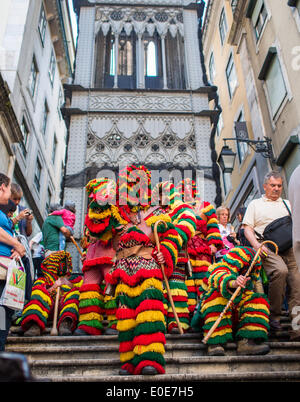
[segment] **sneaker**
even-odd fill
[[[39,336],[41,335],[41,331],[39,326],[37,324],[33,323],[24,333],[24,336],[28,337]]]
[[[264,355],[269,353],[270,349],[269,345],[265,343],[256,344],[254,340],[248,339],[243,339],[238,341],[237,346],[237,354],[240,355]]]
[[[70,319],[66,318],[61,323],[58,330],[58,335],[63,336],[68,336],[72,335],[72,329],[71,331],[72,325],[72,321]]]
[[[224,346],[218,345],[209,345],[208,348],[207,352],[209,356],[225,356],[225,351],[223,347]]]

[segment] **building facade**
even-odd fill
[[[64,112],[69,120],[70,138],[68,148],[68,158],[64,190],[65,198],[76,200],[78,211],[82,211],[82,215],[77,217],[75,235],[78,239],[82,233],[86,205],[85,184],[91,179],[109,174],[116,179],[119,168],[132,163],[145,164],[152,172],[152,176],[183,178],[186,172],[201,171],[204,176],[203,184],[205,197],[213,203],[217,197],[212,154],[215,145],[211,139],[211,128],[216,112],[209,109],[209,98],[214,92],[214,88],[205,84],[201,62],[201,44],[199,40],[200,23],[204,5],[195,1],[163,0],[137,0],[110,0],[103,2],[74,0],[74,5],[78,16],[79,32],[76,59],[75,77],[72,85],[64,85],[69,98],[68,105]]]
[[[299,132],[300,116],[300,91],[299,74],[300,70],[299,25],[299,1],[261,0],[242,0],[220,1],[210,0],[208,4],[207,15],[203,30],[203,42],[206,68],[211,81],[217,86],[222,112],[218,127],[219,136],[215,144],[219,155],[223,147],[225,138],[242,138],[261,141],[269,137],[272,147],[273,157],[269,158],[257,148],[245,142],[227,141],[226,144],[237,154],[232,174],[223,172],[223,200],[230,208],[233,216],[239,206],[247,206],[251,199],[258,197],[263,193],[263,176],[271,169],[281,170],[284,176],[284,187],[286,192],[290,174],[300,162]]]
[[[0,172],[1,172],[12,178],[15,161],[15,156],[13,150],[13,144],[20,142],[22,139],[22,134],[15,114],[10,102],[10,98],[9,97],[10,93],[6,83],[3,79],[0,72],[0,147],[1,151],[0,166]]]
[[[75,49],[70,27],[70,21],[68,13],[67,2],[59,2],[55,0],[35,1],[21,0],[23,1],[10,0],[1,5],[0,56],[0,70],[10,92],[10,101],[18,122],[22,135],[12,148],[14,163],[12,180],[20,184],[23,190],[24,196],[23,203],[34,211],[35,230],[42,226],[50,202],[56,202],[60,201],[61,185],[61,179],[64,172],[67,128],[60,110],[64,102],[63,84],[72,78]]]

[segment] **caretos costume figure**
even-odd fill
[[[84,250],[84,257],[82,270],[84,275],[83,283],[80,289],[79,310],[79,319],[78,326],[74,334],[79,336],[84,335],[101,335],[104,331],[103,322],[105,314],[109,324],[105,330],[105,334],[116,334],[116,299],[112,296],[108,296],[104,294],[105,283],[104,279],[106,274],[112,267],[115,254],[112,244],[112,231],[107,230],[112,228],[113,216],[113,212],[118,208],[109,204],[115,197],[116,185],[114,181],[106,178],[92,179],[86,186],[89,199],[88,211],[85,218],[85,224],[84,237],[81,244]]]
[[[187,287],[185,281],[187,273],[187,264],[186,246],[189,240],[189,236],[187,236],[183,233],[181,233],[183,240],[182,246],[178,253],[177,263],[168,279],[171,294],[174,304],[176,313],[181,327],[184,333],[189,329],[190,323]],[[176,191],[174,184],[166,181],[155,186],[152,193],[152,202],[160,204],[166,216],[170,213],[176,204],[180,205],[184,205],[182,202],[182,197],[180,193]],[[165,308],[166,328],[168,333],[179,333],[178,325],[164,283],[164,302]],[[193,215],[191,224],[195,226],[195,216]],[[186,223],[188,225],[189,215],[185,215]]]
[[[178,264],[185,265],[187,273],[185,283],[187,290],[188,299],[189,321],[193,316],[196,306],[205,288],[204,281],[206,280],[208,268],[213,261],[215,252],[223,247],[223,243],[219,228],[215,209],[213,205],[206,201],[201,200],[199,191],[194,180],[188,178],[177,184],[177,190],[182,196],[183,200],[191,206],[196,216],[196,231],[194,236],[188,241],[187,246],[180,254],[178,260]],[[188,270],[187,266],[191,267]]]
[[[265,341],[268,339],[269,321],[269,303],[265,294],[254,292],[255,283],[259,280],[262,263],[259,256],[248,279],[243,278],[252,262],[255,255],[254,249],[247,247],[236,247],[231,250],[224,256],[220,262],[211,265],[208,270],[208,274],[207,289],[203,294],[197,311],[192,321],[192,325],[196,328],[203,325],[203,335],[205,336],[211,328],[222,312],[241,281],[244,287],[234,301],[233,306],[228,309],[218,326],[207,341],[209,355],[224,355],[224,350],[223,346],[229,341],[238,340],[237,353],[253,355],[260,354],[265,354],[269,352],[269,346],[263,343],[259,344],[258,341]]]
[[[151,206],[151,183],[150,172],[143,166],[130,166],[120,171],[117,187],[117,205],[111,205],[111,218],[108,225],[104,229],[103,236],[112,236],[114,248],[116,250],[115,261],[111,270],[105,277],[108,289],[112,288],[118,303],[117,316],[117,327],[120,345],[119,350],[122,367],[119,373],[123,375],[136,374],[163,374],[165,370],[164,350],[166,329],[165,325],[163,285],[163,276],[160,263],[164,262],[166,275],[170,276],[176,266],[178,253],[184,242],[184,238],[189,239],[195,232],[195,220],[193,212],[187,205],[175,204],[168,214],[159,205]],[[159,220],[164,220],[158,225],[157,230],[160,241],[160,253],[156,247],[153,231],[155,223]]]
[[[40,277],[34,282],[30,301],[24,307],[20,323],[25,336],[36,336],[41,334],[45,330],[48,320],[53,314],[57,290],[57,286],[60,285],[60,296],[58,313],[58,322],[57,326],[59,335],[71,335],[77,325],[78,318],[79,288],[82,283],[82,278],[80,275],[72,277],[72,260],[70,254],[64,251],[58,251],[53,253],[42,261],[41,268],[44,277]]]

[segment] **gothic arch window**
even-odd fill
[[[136,88],[136,35],[133,30],[130,35],[126,35],[124,29],[117,38],[110,28],[105,36],[100,29],[96,39],[96,51],[95,74],[95,87],[102,88],[111,88],[114,86],[116,71],[118,76],[118,88],[131,89]],[[116,64],[116,51],[118,52],[117,67]],[[116,49],[116,44],[118,44],[118,48]]]
[[[145,88],[150,89],[159,89],[163,88],[163,81],[162,60],[161,45],[161,41],[160,37],[156,31],[155,31],[152,37],[146,33],[145,33],[143,37],[144,47],[144,68],[145,84]]]
[[[146,43],[145,56],[145,75],[148,76],[156,76],[158,75],[157,56],[157,48],[156,48],[154,40],[150,40],[150,41]]]
[[[177,33],[175,37],[168,33],[165,39],[166,57],[167,79],[167,85],[169,89],[186,89],[185,66],[184,62],[185,58],[184,53],[184,40],[181,35]]]

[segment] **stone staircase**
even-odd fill
[[[28,360],[32,374],[37,381],[70,382],[123,382],[130,381],[130,383],[152,381],[159,382],[214,381],[300,381],[300,342],[294,342],[288,341],[288,330],[290,323],[286,315],[282,317],[284,331],[269,339],[271,350],[269,354],[264,356],[236,356],[236,343],[226,344],[226,356],[216,357],[207,357],[206,346],[201,341],[200,334],[194,333],[189,333],[182,335],[167,335],[166,352],[166,374],[162,376],[118,376],[120,366],[117,335],[87,336],[71,336],[67,337],[55,336],[50,336],[49,332],[42,336],[30,338],[19,336],[17,327],[12,329],[7,341],[6,352],[14,352],[24,354]]]

